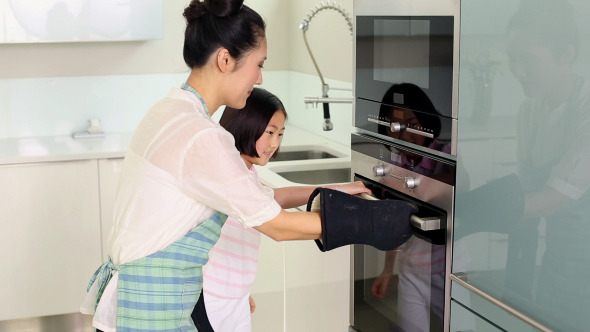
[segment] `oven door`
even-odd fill
[[[377,199],[400,199],[409,201],[419,207],[419,211],[412,218],[412,223],[415,228],[415,233],[405,244],[395,250],[384,252],[367,245],[354,245],[352,249],[353,253],[353,270],[352,285],[353,289],[352,314],[352,331],[444,331],[445,308],[446,244],[447,213],[441,210],[355,173],[355,180],[363,181]]]
[[[453,99],[453,90],[454,32],[455,24],[453,16],[356,16],[355,55],[355,97],[413,109],[416,105],[411,102],[417,98],[428,99],[440,114],[447,117],[453,117],[452,105]]]

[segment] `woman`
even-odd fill
[[[218,239],[221,227],[229,214],[246,227],[252,227],[276,240],[303,239],[316,239],[327,236],[327,232],[322,233],[322,220],[317,212],[285,212],[274,199],[273,189],[263,187],[245,165],[234,145],[233,137],[209,116],[222,105],[243,108],[255,84],[262,84],[261,70],[266,58],[265,25],[261,17],[240,0],[207,0],[203,2],[193,0],[183,13],[187,21],[183,58],[192,71],[182,88],[173,88],[165,98],[151,108],[139,125],[130,144],[123,166],[114,211],[114,224],[109,237],[109,260],[100,267],[90,281],[88,295],[81,309],[82,313],[94,314],[93,326],[103,331],[150,331],[180,329],[186,331],[196,331],[191,314],[202,287],[202,267],[207,261],[209,251]],[[345,188],[351,195],[369,191],[359,182]]]

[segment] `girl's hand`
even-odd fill
[[[327,186],[327,188],[338,190],[345,192],[352,195],[358,195],[356,194],[366,193],[371,194],[371,190],[365,187],[364,183],[361,181],[356,181],[350,183],[339,185]]]
[[[249,297],[250,309],[251,313],[254,313],[256,306],[255,302],[252,297],[252,296]]]

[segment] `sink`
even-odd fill
[[[284,151],[280,150],[276,158],[272,158],[271,161],[285,161],[302,160],[317,159],[336,158],[337,156],[331,153],[325,151],[319,150],[308,150],[288,151]]]
[[[314,169],[312,170],[284,171],[278,171],[275,173],[292,182],[311,185],[332,183],[351,182],[351,167],[347,168]]]

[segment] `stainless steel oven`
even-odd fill
[[[351,306],[351,331],[445,331],[445,325],[448,321],[450,292],[447,281],[450,268],[450,228],[452,224],[455,175],[455,165],[453,161],[421,154],[417,151],[378,138],[365,135],[352,134],[352,171],[355,180],[363,181],[377,199],[404,199],[418,206],[419,210],[411,219],[415,232],[407,242],[396,250],[385,252],[363,245],[352,245]]]
[[[434,0],[423,2],[408,0],[387,1],[383,0],[354,0],[354,83],[355,105],[354,126],[359,130],[387,139],[402,141],[416,148],[440,155],[449,154],[456,157],[456,145],[452,144],[452,137],[457,133],[457,119],[460,7],[459,0]],[[435,138],[438,144],[431,144]]]
[[[362,181],[370,188],[377,199],[404,199],[418,206],[419,210],[410,220],[415,230],[414,234],[403,246],[385,253],[369,246],[359,245],[352,246],[350,330],[366,332],[397,331],[449,331],[450,301],[450,278],[457,148],[460,0],[432,0],[424,2],[409,0],[354,0],[354,77],[353,132],[351,140],[351,166],[354,179]]]

